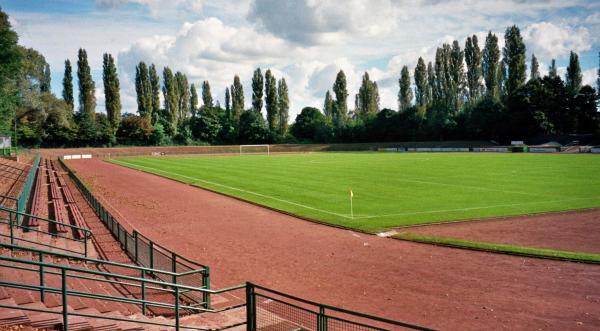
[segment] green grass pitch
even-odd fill
[[[358,153],[313,153],[309,154],[178,157],[150,157],[113,159],[114,163],[171,178],[224,193],[290,213],[332,224],[373,232],[400,226],[466,219],[493,217],[594,207],[600,206],[600,157],[592,155],[540,154],[416,153],[393,153],[362,152]],[[352,217],[350,206],[350,190],[354,192]]]

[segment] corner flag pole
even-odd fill
[[[350,203],[351,215],[352,220],[353,218],[353,193],[351,189],[350,190]]]

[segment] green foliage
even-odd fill
[[[407,65],[402,67],[401,73],[401,77],[399,80],[399,89],[398,100],[399,110],[403,110],[411,106],[412,102],[413,95],[411,87],[410,76]],[[364,76],[363,78],[363,85],[364,83]]]
[[[95,83],[93,80],[90,67],[88,63],[87,54],[85,50],[80,48],[78,52],[78,73],[77,71],[79,88],[79,100],[80,112],[90,118],[88,122],[92,123],[95,116],[96,97],[95,99]]]
[[[257,112],[261,112],[263,103],[263,95],[264,81],[262,73],[260,68],[258,68],[253,72],[252,83],[252,109]],[[268,70],[269,75],[271,70]]]
[[[317,142],[326,142],[332,140],[332,129],[329,123],[323,114],[317,109],[313,107],[305,107],[296,118],[295,122],[290,129],[292,134],[298,139],[302,141]]]
[[[231,96],[232,102],[232,113],[234,120],[238,121],[241,115],[245,108],[244,103],[244,96],[243,87],[240,81],[240,78],[235,74],[233,84],[230,89]]]
[[[530,75],[530,79],[538,79],[540,78],[539,65],[537,58],[536,58],[535,54],[532,54],[531,62]]]
[[[160,85],[159,76],[156,69],[156,65],[152,64],[149,69],[149,73],[151,96],[151,103],[152,107],[151,112],[151,118],[152,118],[151,122],[153,125],[157,123],[161,117],[160,102]]]
[[[558,76],[557,70],[556,63],[555,59],[552,59],[551,62],[551,64],[548,69],[549,69],[549,71],[548,76],[553,78]]]
[[[188,81],[186,75],[178,71],[175,75],[175,79],[177,87],[176,89],[177,93],[176,97],[177,99],[177,111],[175,112],[177,119],[177,124],[180,128],[188,117],[190,113],[189,104],[190,97],[188,92],[190,91]],[[203,99],[205,95],[204,87],[203,90]],[[210,93],[210,89],[206,92]],[[211,99],[210,101],[212,101],[212,96]]]
[[[577,94],[581,88],[582,84],[582,75],[578,55],[571,50],[569,64],[567,68],[566,79],[566,85],[567,89],[569,89],[572,94]]]
[[[240,141],[252,144],[257,143],[264,143],[268,141],[269,135],[269,131],[264,119],[260,113],[255,111],[245,111],[240,115],[239,124],[239,141]]]
[[[203,107],[196,118],[192,119],[191,128],[193,137],[202,141],[213,144],[219,142],[219,135],[222,129],[221,119],[219,115],[218,109],[210,107]]]
[[[164,131],[161,124],[156,124],[155,129],[151,125],[147,117],[127,113],[123,117],[117,133],[119,143],[125,145],[145,145],[152,141],[156,144],[160,145],[164,136]]]
[[[67,104],[71,113],[74,111],[74,104],[73,85],[72,68],[71,63],[68,58],[65,62],[65,67],[63,81],[62,86],[63,84],[63,91],[62,93],[63,99]]]
[[[347,101],[348,95],[346,77],[344,71],[340,70],[337,75],[332,89],[335,96],[334,110],[332,118],[335,127],[340,127],[346,122],[348,114]]]
[[[365,72],[363,76],[361,85],[358,93],[356,97],[357,105],[356,104],[355,114],[359,117],[364,120],[371,117],[375,116],[379,110],[379,95],[377,83],[373,81],[371,81],[367,72]]]
[[[289,102],[288,89],[287,84],[285,78],[281,78],[278,83],[277,91],[278,97],[277,96],[278,104],[278,121],[279,125],[278,129],[278,133],[280,137],[284,137],[288,131],[289,109]]]
[[[509,96],[516,91],[521,86],[526,82],[526,47],[521,36],[519,27],[513,25],[506,30],[505,35],[505,45],[503,49],[503,60],[507,67],[506,86],[506,92]]]
[[[50,93],[51,91],[51,74],[50,67],[48,63],[46,63],[43,70],[43,76],[40,82],[40,91],[43,93]]]
[[[213,106],[213,99],[210,88],[210,85],[208,81],[204,81],[202,84],[202,98],[204,107],[212,108]]]
[[[272,134],[276,134],[278,130],[279,126],[278,96],[277,91],[277,80],[272,74],[270,69],[268,69],[265,74],[265,102],[267,117],[267,122],[269,130]]]
[[[231,101],[230,90],[228,86],[225,91],[225,109],[227,118],[231,118]]]
[[[196,115],[198,111],[198,101],[199,103],[197,91],[194,84],[191,84],[190,91],[190,108],[193,119]]]
[[[473,37],[468,37],[465,44],[465,60],[467,67],[467,76],[468,98],[470,102],[474,102],[480,97],[481,93],[482,63],[482,54],[478,44],[478,39],[476,35],[471,36]]]
[[[152,118],[153,105],[152,94],[152,88],[150,80],[149,71],[148,67],[144,62],[140,62],[136,67],[135,82],[136,92],[137,96],[138,112],[139,115],[149,120]]]
[[[116,138],[115,136],[121,120],[120,85],[114,59],[111,54],[105,53],[103,57],[103,78],[105,98],[105,106],[108,120],[111,130],[111,137],[110,139],[111,143],[116,142]],[[150,108],[149,112],[151,112]]]
[[[482,71],[485,83],[487,94],[497,98],[499,95],[499,90],[498,73],[499,69],[500,53],[497,36],[490,31],[486,37],[484,50],[482,56]]]
[[[179,111],[179,96],[178,85],[173,74],[173,73],[169,67],[165,67],[163,70],[163,90],[164,110],[160,118],[159,123],[163,124],[167,135],[171,136],[175,135],[176,131],[177,118]]]
[[[428,81],[427,68],[424,61],[422,57],[419,57],[417,64],[414,70],[415,90],[415,94],[416,104],[422,106],[426,105],[429,101]],[[410,78],[408,72],[404,75],[404,70],[402,70],[400,82],[400,95],[406,94],[402,92],[403,88],[406,88],[404,80],[405,80],[405,75],[408,79],[408,84],[410,88]],[[404,104],[401,101],[402,98],[400,98],[400,105]]]

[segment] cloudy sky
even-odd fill
[[[402,65],[408,65],[411,73],[420,55],[427,61],[433,60],[436,47],[456,39],[463,45],[467,35],[478,34],[482,46],[485,33],[490,30],[498,34],[503,45],[503,33],[507,26],[515,24],[520,27],[526,43],[528,56],[533,52],[539,58],[543,74],[552,59],[556,57],[560,73],[564,74],[570,49],[580,54],[585,83],[594,83],[600,48],[600,1],[592,0],[553,1],[451,0],[127,0],[0,0],[0,7],[9,14],[14,28],[19,34],[21,44],[41,51],[51,65],[53,93],[60,95],[65,58],[76,62],[78,47],[86,48],[97,87],[98,111],[104,111],[101,71],[102,53],[109,52],[116,56],[121,81],[124,112],[136,112],[136,106],[133,76],[135,66],[140,60],[181,71],[197,86],[204,80],[209,80],[215,97],[223,103],[225,87],[231,84],[234,74],[239,74],[245,86],[246,106],[250,107],[250,79],[254,68],[271,69],[278,78],[285,77],[289,85],[292,120],[303,106],[322,107],[325,92],[330,89],[338,69],[346,72],[351,97],[358,89],[361,75],[367,70],[380,87],[381,106],[395,109],[399,75]]]

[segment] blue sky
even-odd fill
[[[137,62],[155,63],[159,67],[168,66],[188,75],[190,82],[200,85],[203,80],[209,80],[215,97],[222,102],[225,87],[231,84],[234,74],[239,74],[245,86],[246,102],[249,107],[251,74],[256,67],[271,68],[277,78],[285,77],[290,88],[292,119],[304,105],[321,107],[325,93],[331,86],[338,70],[343,69],[347,74],[351,100],[358,89],[361,75],[366,71],[379,83],[382,107],[396,108],[397,82],[402,65],[407,65],[412,72],[419,56],[431,62],[437,46],[455,39],[463,45],[467,35],[476,34],[482,47],[485,33],[489,30],[498,34],[501,41],[506,27],[513,24],[518,25],[526,42],[528,57],[533,51],[540,61],[543,74],[553,57],[557,59],[560,73],[564,73],[570,49],[579,53],[584,75],[584,83],[594,83],[600,48],[600,1],[565,1],[475,0],[457,1],[422,0],[406,1],[382,0],[348,0],[343,2],[328,0],[54,0],[0,0],[0,5],[9,15],[22,44],[42,52],[52,67],[53,93],[60,95],[64,59],[68,58],[75,63],[78,47],[87,49],[97,89],[98,111],[103,111],[101,61],[103,52],[113,53],[117,60],[121,82],[123,107],[126,112],[135,112],[136,108],[133,74]]]

